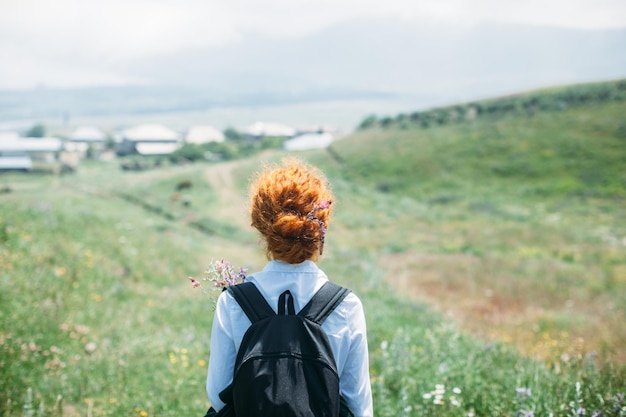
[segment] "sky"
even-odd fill
[[[405,0],[106,0],[0,0],[0,89],[26,89],[40,86],[53,87],[74,87],[139,83],[143,81],[129,76],[128,68],[142,60],[210,46],[228,46],[255,35],[296,38],[350,20],[375,17],[452,22],[469,25],[484,21],[509,22],[585,29],[626,28],[626,0],[433,0],[427,1]]]

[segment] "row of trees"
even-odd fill
[[[548,111],[557,111],[581,105],[611,101],[626,101],[626,79],[617,81],[577,85],[566,87],[473,102],[438,108],[407,114],[400,114],[394,117],[385,117],[379,118],[374,115],[369,116],[361,122],[358,128],[362,130],[376,127],[385,128],[408,128],[414,126],[425,128],[432,126],[439,126],[472,120],[478,117],[501,117],[509,115],[531,115],[537,112]]]

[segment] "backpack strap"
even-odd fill
[[[343,300],[350,292],[350,290],[328,281],[327,281],[300,312],[297,314],[321,325],[324,321]]]
[[[269,305],[263,296],[252,282],[245,282],[240,284],[229,286],[227,287],[227,291],[233,296],[252,323],[263,319],[275,315],[274,311]]]

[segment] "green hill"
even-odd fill
[[[352,190],[357,183],[371,198],[365,202],[350,196],[350,227],[371,230],[365,241],[380,255],[379,265],[384,265],[386,282],[397,282],[396,275],[404,275],[399,289],[453,312],[471,330],[490,337],[513,341],[524,351],[547,358],[559,351],[543,344],[542,337],[572,346],[584,340],[584,350],[600,352],[626,361],[625,338],[626,328],[619,324],[626,315],[626,100],[626,80],[551,89],[424,112],[418,114],[445,114],[471,107],[498,109],[467,119],[451,119],[438,125],[409,124],[404,115],[370,124],[345,140],[335,142],[329,150],[333,163],[319,162],[328,172],[349,183]],[[359,213],[362,206],[369,206],[368,216],[356,220],[352,213]],[[526,103],[544,103],[543,107],[530,112]]]
[[[353,180],[374,182],[381,190],[400,191],[419,198],[436,198],[440,193],[461,194],[471,188],[473,193],[503,188],[527,198],[553,196],[626,197],[626,80],[613,82],[556,88],[510,97],[482,101],[382,119],[366,118],[360,130],[347,141],[337,142],[333,149],[338,157],[346,162],[344,172]]]
[[[335,215],[330,223],[322,265],[332,279],[353,289],[362,298],[367,317],[373,391],[376,416],[524,416],[626,415],[626,349],[626,230],[623,102],[610,101],[524,115],[510,114],[429,127],[392,125],[371,127],[335,143],[332,148],[298,154],[326,171],[336,194]],[[251,158],[226,163],[167,166],[145,172],[123,172],[116,162],[87,162],[74,175],[2,174],[0,182],[0,416],[123,416],[136,417],[202,415],[208,406],[204,390],[214,292],[191,289],[187,276],[200,277],[211,260],[224,259],[255,272],[266,262],[246,216],[246,183],[264,162],[280,160],[287,153],[273,150]]]

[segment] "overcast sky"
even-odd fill
[[[62,87],[126,83],[136,81],[126,75],[125,68],[142,59],[161,56],[178,51],[206,46],[226,46],[253,34],[281,37],[298,37],[351,19],[377,17],[394,17],[409,20],[448,21],[471,24],[486,20],[589,29],[612,28],[626,28],[626,0],[435,0],[427,1],[405,0],[97,0],[0,0],[0,89],[29,88],[39,85]]]

